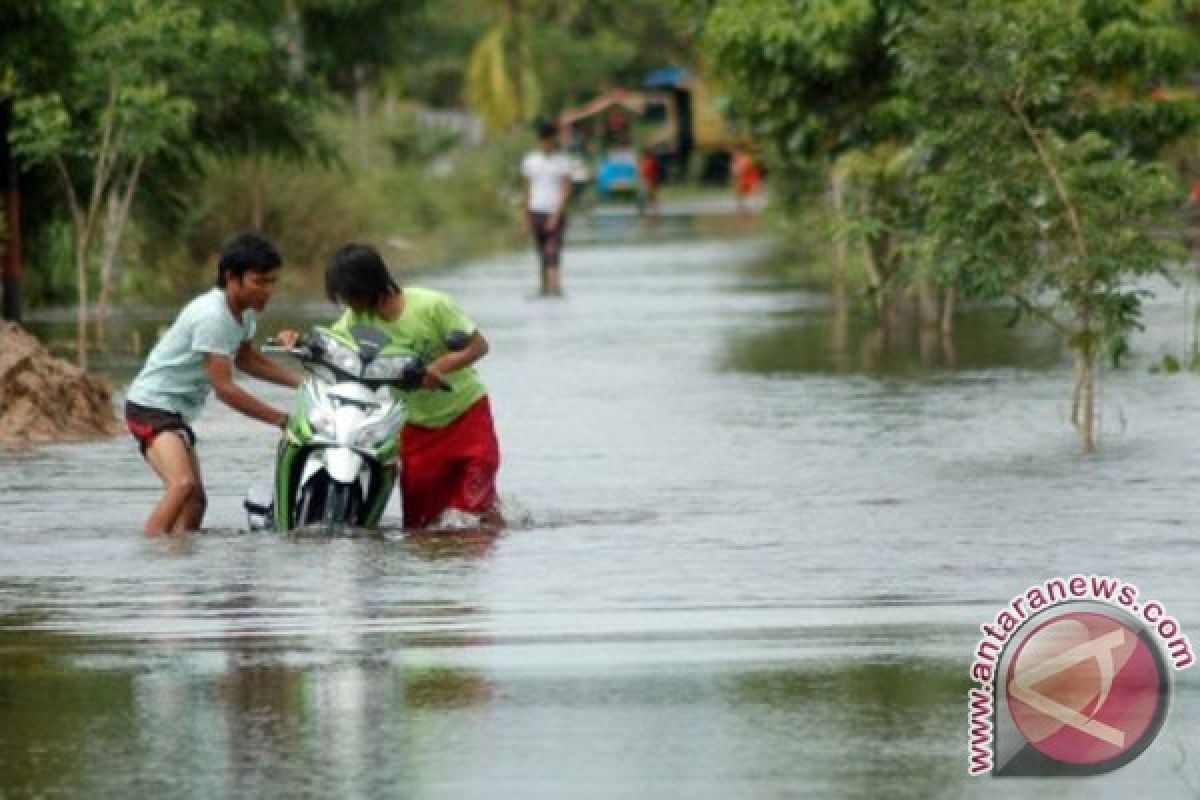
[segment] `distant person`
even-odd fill
[[[164,484],[164,493],[143,527],[146,535],[199,530],[208,503],[195,450],[196,437],[189,424],[198,416],[211,389],[226,404],[245,415],[284,429],[289,414],[266,403],[238,386],[233,380],[234,366],[253,376],[290,388],[301,384],[301,376],[275,363],[250,344],[256,328],[256,314],[262,311],[275,290],[283,262],[272,244],[259,234],[242,234],[227,244],[219,257],[216,286],[187,304],[152,351],[126,394],[125,420],[144,457]]]
[[[647,150],[641,154],[639,169],[644,189],[645,207],[648,213],[655,214],[657,207],[657,193],[661,178],[661,170],[658,157],[654,152]]]
[[[496,527],[503,524],[495,485],[501,458],[487,391],[473,365],[487,354],[489,346],[475,324],[448,294],[424,288],[397,286],[379,252],[367,245],[347,244],[330,258],[325,274],[327,296],[346,310],[332,328],[349,333],[356,326],[374,327],[387,335],[391,343],[422,357],[427,365],[422,388],[397,391],[407,404],[408,420],[400,435],[401,467],[398,484],[403,498],[403,527],[412,530],[433,526],[448,510],[477,515],[481,524]],[[299,333],[285,330],[278,335],[281,342],[291,347],[299,341]],[[454,335],[464,339],[451,348]]]
[[[567,220],[566,211],[572,195],[573,164],[570,158],[558,150],[558,129],[555,123],[543,119],[536,126],[539,147],[525,156],[522,162],[521,171],[525,181],[523,196],[524,222],[527,234],[532,236],[539,259],[541,276],[540,291],[543,296],[561,296],[561,254]]]
[[[749,212],[749,198],[757,192],[762,182],[762,170],[753,157],[743,149],[733,151],[731,169],[737,208],[739,213],[745,214]]]

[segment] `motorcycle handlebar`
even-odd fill
[[[277,338],[272,337],[265,340],[264,344],[260,347],[260,351],[264,353],[279,353],[291,355],[308,355],[311,353],[310,349],[304,346],[300,345],[293,347],[288,347],[282,344]]]
[[[278,353],[301,357],[312,357],[312,350],[306,346],[288,347],[281,344],[277,338],[271,337],[266,339],[260,351],[264,353]],[[391,386],[398,389],[411,389],[416,388],[412,383],[420,383],[411,376],[406,378],[386,381],[363,381],[367,383]],[[454,391],[449,384],[438,387],[438,391]]]

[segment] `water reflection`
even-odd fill
[[[953,664],[920,660],[854,663],[835,667],[821,666],[753,671],[735,676],[725,688],[739,724],[738,735],[755,744],[756,756],[768,763],[757,765],[761,772],[793,771],[797,762],[806,764],[805,778],[811,788],[846,797],[887,797],[900,785],[908,797],[961,796],[965,791],[958,741],[963,724],[957,703],[966,693],[966,675]]]
[[[290,542],[299,558],[282,567],[285,574],[303,565],[303,580],[287,579],[285,594],[272,594],[270,574],[258,582],[200,580],[180,587],[147,580],[139,596],[123,598],[123,606],[139,605],[139,616],[165,622],[131,638],[57,634],[55,614],[12,613],[0,620],[0,796],[311,797],[375,798],[420,779],[426,768],[413,753],[442,752],[446,742],[425,743],[424,720],[490,703],[493,693],[490,682],[475,668],[425,663],[418,653],[428,646],[486,647],[489,641],[477,633],[448,634],[454,617],[474,616],[479,610],[444,604],[407,609],[382,600],[402,576],[410,551],[399,542]],[[425,561],[480,558],[479,537],[455,537],[459,547],[418,551]],[[212,539],[183,539],[203,551]],[[159,566],[169,569],[177,553]]]
[[[935,328],[912,325],[889,331],[868,316],[852,312],[845,304],[835,304],[769,314],[765,326],[733,336],[721,360],[725,368],[762,374],[795,373],[870,374],[892,376],[918,376],[940,371],[1010,368],[1042,370],[1057,367],[1064,359],[1060,338],[1051,330],[1034,326],[1008,327],[1010,313],[993,309],[978,309],[961,313],[953,333],[947,336]]]

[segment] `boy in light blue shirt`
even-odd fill
[[[219,260],[216,287],[189,302],[154,349],[127,392],[126,422],[144,457],[164,483],[164,494],[143,527],[146,535],[199,529],[208,503],[195,450],[196,438],[189,424],[198,416],[211,390],[224,402],[245,415],[280,427],[286,426],[287,415],[234,384],[233,366],[251,375],[289,388],[300,385],[301,376],[275,363],[251,345],[256,326],[256,316],[265,306],[276,286],[283,262],[270,242],[256,233],[240,234],[225,247]]]

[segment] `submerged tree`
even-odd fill
[[[1061,333],[1076,359],[1072,418],[1086,452],[1096,445],[1096,366],[1102,354],[1116,362],[1126,350],[1128,338],[1139,326],[1142,299],[1147,293],[1138,279],[1164,271],[1181,253],[1164,234],[1183,197],[1166,164],[1157,159],[1164,146],[1191,130],[1197,119],[1192,95],[1164,88],[1191,68],[1197,49],[1179,18],[1182,2],[1108,0],[939,0],[928,2],[898,42],[910,90],[919,103],[931,165],[921,184],[927,203],[925,243],[932,257],[957,275],[965,291],[979,299],[1011,299],[1021,313],[1043,320]]]
[[[914,115],[910,98],[903,89],[891,42],[915,6],[914,0],[812,0],[800,4],[789,0],[693,0],[704,48],[731,101],[731,112],[748,125],[755,138],[769,145],[773,172],[773,198],[797,205],[808,203],[823,185],[813,177],[823,177],[839,229],[861,243],[864,264],[875,305],[885,323],[894,316],[896,296],[914,277],[907,253],[919,226],[919,207],[913,176],[922,163],[912,158],[911,146],[919,121]],[[835,256],[835,284],[844,267]]]

